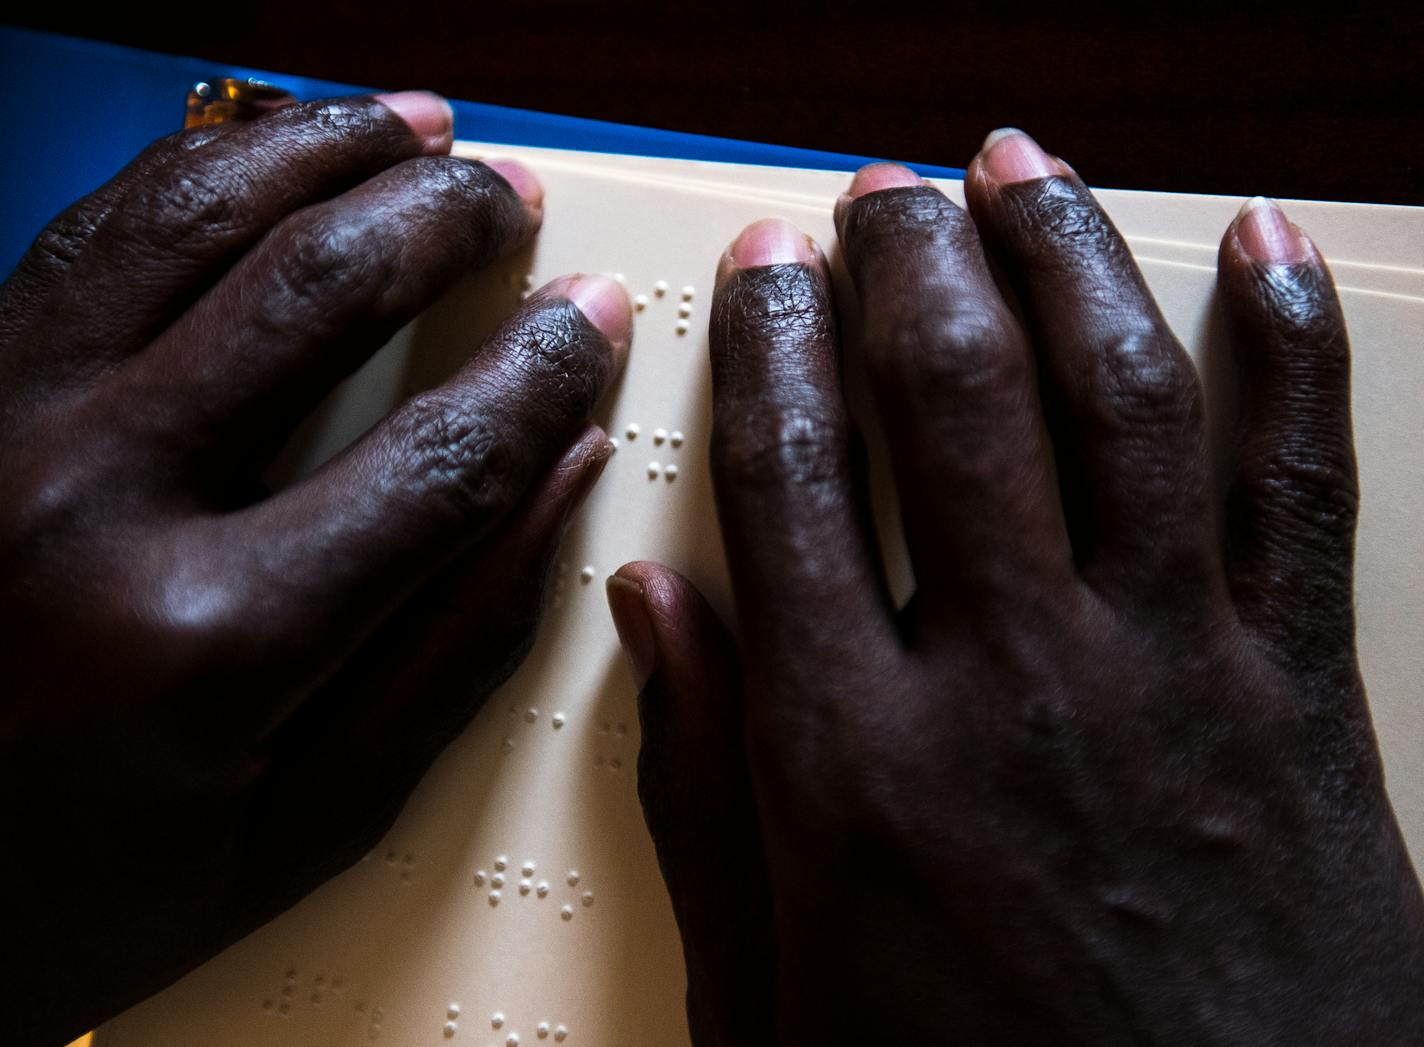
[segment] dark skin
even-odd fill
[[[626,355],[630,316],[625,294],[608,278],[561,279],[530,298],[446,385],[408,401],[314,476],[276,493],[262,486],[261,472],[319,398],[459,277],[528,241],[541,220],[537,182],[506,166],[512,181],[486,165],[449,157],[449,113],[440,100],[403,98],[413,123],[370,97],[295,106],[248,124],[185,133],[158,145],[47,229],[5,286],[0,325],[0,677],[6,681],[0,749],[10,854],[0,886],[9,965],[0,1031],[5,1044],[61,1044],[173,981],[358,859],[378,841],[429,763],[519,662],[532,640],[550,561],[567,521],[602,469],[610,445],[588,418]]]
[[[1350,597],[1354,499],[1346,344],[1328,274],[1311,249],[1282,264],[1251,260],[1240,221],[1222,242],[1222,292],[1234,324],[1247,401],[1231,498],[1219,505],[1207,478],[1197,380],[1090,195],[1064,170],[1007,184],[981,155],[969,179],[972,219],[897,168],[863,171],[839,210],[842,245],[862,303],[866,365],[887,426],[918,589],[908,608],[891,607],[874,557],[851,425],[841,396],[835,311],[821,261],[793,235],[744,235],[722,266],[713,317],[716,485],[742,630],[735,640],[688,583],[664,567],[629,564],[610,585],[610,601],[642,687],[641,793],[687,947],[690,1021],[697,1045],[920,1041],[979,1043],[1407,1043],[1423,1038],[1424,905],[1387,802],[1354,655]],[[12,855],[0,886],[12,963],[4,1042],[57,1044],[167,984],[359,858],[377,841],[428,763],[515,666],[532,638],[552,549],[609,451],[588,417],[627,351],[628,302],[609,281],[560,281],[530,299],[445,387],[410,401],[317,475],[276,493],[261,485],[263,468],[319,397],[459,276],[528,240],[538,226],[539,190],[526,173],[448,158],[448,123],[410,99],[313,104],[158,144],[115,181],[56,220],[5,286],[0,303],[0,665],[10,685],[0,732]],[[986,272],[981,237],[1019,297],[1021,325]]]
[[[860,301],[864,362],[889,443],[917,589],[906,607],[894,607],[881,574],[839,372],[835,306],[822,260],[793,230],[751,226],[725,257],[713,307],[714,477],[741,634],[735,639],[690,584],[662,565],[633,562],[609,581],[610,602],[641,689],[640,791],[686,945],[689,1022],[697,1047],[902,1042],[984,1044],[1416,1044],[1424,1041],[1424,902],[1387,798],[1354,648],[1352,562],[1356,499],[1346,334],[1329,274],[1310,242],[1273,209],[1238,217],[1221,242],[1218,285],[1241,378],[1242,410],[1226,495],[1211,480],[1196,369],[1164,323],[1118,234],[1075,174],[1022,136],[976,157],[966,183],[968,214],[898,166],[865,168],[837,209],[841,248]],[[990,258],[1018,301],[1016,312],[990,274]]]

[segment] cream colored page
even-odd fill
[[[403,334],[339,391],[295,448],[299,467],[311,467],[349,440],[402,396],[447,372],[518,297],[527,271],[535,284],[569,270],[621,271],[631,292],[649,298],[638,319],[629,370],[601,417],[620,445],[561,554],[560,585],[533,656],[427,775],[388,837],[364,861],[167,991],[102,1029],[100,1047],[336,1047],[355,1043],[521,1045],[562,1042],[574,1047],[672,1047],[686,1043],[679,944],[633,791],[638,738],[633,694],[603,602],[602,580],[626,559],[655,557],[685,571],[725,609],[727,590],[707,473],[709,411],[706,324],[714,266],[723,247],[746,222],[767,214],[766,202],[596,177],[552,166],[539,169],[548,191],[546,226],[532,255],[472,281]],[[1347,291],[1344,297],[1357,349],[1355,396],[1364,497],[1359,560],[1360,648],[1397,807],[1415,854],[1424,854],[1424,723],[1416,688],[1424,668],[1417,632],[1424,619],[1424,501],[1424,433],[1416,406],[1424,386],[1424,304],[1398,296]],[[1143,269],[1174,327],[1200,360],[1210,340],[1212,274],[1205,267],[1149,261]],[[829,208],[785,204],[780,211],[826,244],[832,236]],[[890,515],[881,515],[900,594],[909,584]],[[683,304],[690,329],[677,333]]]
[[[1424,208],[1320,201],[1282,201],[1293,219],[1307,228],[1333,266],[1342,284],[1399,293],[1416,293],[1393,282],[1424,280]],[[753,194],[784,203],[819,206],[844,191],[850,176],[842,172],[603,154],[589,154],[487,143],[459,142],[455,151],[472,156],[506,155],[528,159],[531,163],[588,171],[591,162],[601,171],[687,188]],[[1214,256],[1220,237],[1243,202],[1243,198],[1096,188],[1095,193],[1134,247],[1151,245],[1158,255],[1174,246]],[[963,183],[955,180],[934,180],[953,200],[963,205]],[[1383,270],[1388,286],[1372,286],[1357,269]]]

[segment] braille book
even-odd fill
[[[288,449],[281,468],[294,475],[314,468],[410,393],[435,383],[530,289],[565,271],[617,273],[635,302],[635,331],[628,371],[598,417],[618,447],[560,553],[546,621],[533,655],[432,768],[385,840],[353,868],[180,982],[99,1030],[98,1047],[337,1047],[356,1043],[672,1047],[687,1043],[680,944],[634,789],[638,734],[634,692],[604,600],[603,580],[628,559],[661,559],[689,575],[725,613],[730,605],[708,475],[709,402],[708,311],[716,260],[744,224],[769,215],[791,219],[835,257],[831,210],[846,173],[458,143],[467,156],[515,156],[537,171],[547,190],[545,224],[534,248],[468,281],[406,330],[339,389]],[[1417,861],[1424,859],[1424,648],[1417,634],[1424,607],[1424,209],[1285,202],[1286,212],[1316,239],[1338,282],[1355,349],[1354,398],[1362,492],[1358,569],[1359,650],[1396,807]],[[1211,361],[1216,244],[1241,200],[1111,191],[1100,197],[1125,233],[1172,327],[1200,364]],[[902,600],[912,586],[894,514],[894,497],[867,403],[856,403],[870,438],[877,511],[894,590]],[[865,889],[893,891],[867,859]],[[962,201],[961,185],[945,181],[945,192]]]

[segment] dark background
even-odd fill
[[[1409,203],[1424,203],[1424,4],[1333,5],[1316,13],[1299,5],[1199,2],[1124,14],[1106,6],[967,3],[911,15],[906,5],[873,0],[850,3],[597,4],[591,0],[543,0],[539,4],[396,4],[354,0],[335,9],[261,3],[135,14],[117,7],[82,15],[60,4],[7,16],[16,24],[220,61],[388,88],[424,86],[458,98],[776,143],[963,166],[988,130],[1007,123],[1026,128],[1094,184],[1117,187]]]

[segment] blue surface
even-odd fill
[[[8,102],[3,162],[0,166],[0,273],[8,273],[38,231],[65,206],[103,183],[149,142],[182,127],[186,90],[197,80],[223,76],[254,77],[273,82],[304,100],[371,90],[354,86],[0,26],[0,91]],[[617,153],[850,171],[877,158],[826,152],[639,127],[455,100],[457,136],[512,144]],[[922,175],[961,178],[962,170],[911,163]]]

